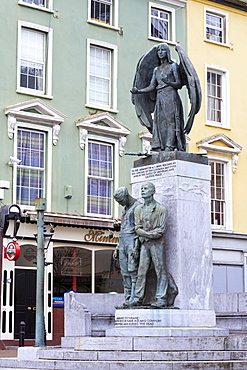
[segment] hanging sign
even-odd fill
[[[10,261],[15,261],[19,258],[20,254],[20,247],[18,243],[16,242],[9,242],[5,248],[4,249],[4,257]]]

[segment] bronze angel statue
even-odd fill
[[[199,111],[201,104],[201,89],[199,80],[196,72],[192,64],[187,55],[181,46],[177,45],[175,49],[179,55],[180,63],[179,65],[171,59],[169,45],[162,43],[149,50],[139,61],[137,67],[132,90],[132,102],[135,106],[137,115],[142,125],[146,126],[152,135],[152,140],[151,144],[152,150],[159,151],[175,151],[173,150],[185,151],[186,147],[185,134],[189,134],[192,127],[195,115]],[[178,92],[185,84],[187,88],[191,105],[191,109],[185,126],[182,103]]]

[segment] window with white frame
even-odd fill
[[[209,41],[221,44],[226,44],[227,42],[227,18],[228,20],[227,14],[213,9],[207,9],[206,7],[205,12],[205,39]]]
[[[100,45],[90,43],[89,48],[89,54],[88,77],[88,105],[105,109],[116,109],[116,105],[117,99],[116,94],[117,94],[115,81],[116,83],[116,47],[104,43]]]
[[[118,1],[120,0],[88,0],[88,22],[100,26],[102,26],[117,30],[118,30]]]
[[[112,20],[112,0],[91,0],[91,19],[97,21],[102,22],[107,24],[111,24],[112,23],[111,18]]]
[[[211,224],[215,226],[225,226],[226,208],[226,176],[225,163],[221,162],[213,161],[215,162],[210,162],[211,170]]]
[[[175,9],[169,8],[152,3],[150,3],[149,6],[150,17],[149,32],[149,38],[156,39],[166,41],[175,42]]]
[[[53,0],[18,0],[18,4],[29,6],[34,8],[38,8],[44,10],[51,10],[52,8],[52,4]]]
[[[88,141],[88,165],[87,188],[87,213],[90,214],[104,215],[108,216],[112,215],[112,194],[114,173],[114,164],[113,145],[100,142],[92,141]]]
[[[44,132],[33,130],[29,130],[21,128],[17,128],[17,158],[20,162],[17,164],[16,175],[16,203],[20,205],[34,206],[36,198],[44,198],[45,174],[45,157],[46,137]]]
[[[52,39],[51,41],[52,30],[47,28],[23,22],[19,22],[19,46],[18,71],[17,80],[18,82],[17,91],[35,95],[51,95],[51,55],[52,51],[51,47]]]
[[[229,98],[229,80],[228,71],[222,68],[220,69],[215,69],[208,67],[207,68],[207,123],[228,128],[229,126],[229,106],[228,102]]]

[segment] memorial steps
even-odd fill
[[[243,335],[231,335],[227,337],[140,337],[78,337],[75,341],[75,348],[57,347],[52,348],[50,347],[41,348],[35,347],[20,347],[18,358],[0,359],[0,369],[11,370],[15,369],[22,370],[32,369],[75,370],[79,369],[86,370],[114,370],[123,369],[134,370],[138,369],[147,370],[179,370],[183,369],[208,370],[228,369],[229,370],[247,370],[247,336]],[[62,344],[67,343],[63,339]]]

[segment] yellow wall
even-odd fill
[[[243,148],[239,156],[238,167],[236,173],[232,175],[233,199],[233,230],[236,232],[243,232],[247,233],[247,224],[246,220],[247,206],[247,149],[245,144],[247,137],[247,74],[246,70],[247,62],[247,45],[246,41],[247,29],[247,12],[241,11],[212,2],[188,0],[187,16],[188,38],[188,54],[196,69],[201,83],[203,97],[201,110],[197,115],[190,136],[189,152],[199,152],[196,142],[200,141],[211,136],[222,133],[238,144]],[[206,64],[210,64],[229,69],[230,93],[230,129],[226,129],[215,127],[205,125],[206,119]],[[228,13],[228,41],[229,47],[214,44],[210,42],[204,41],[204,8],[207,7],[220,10]]]

